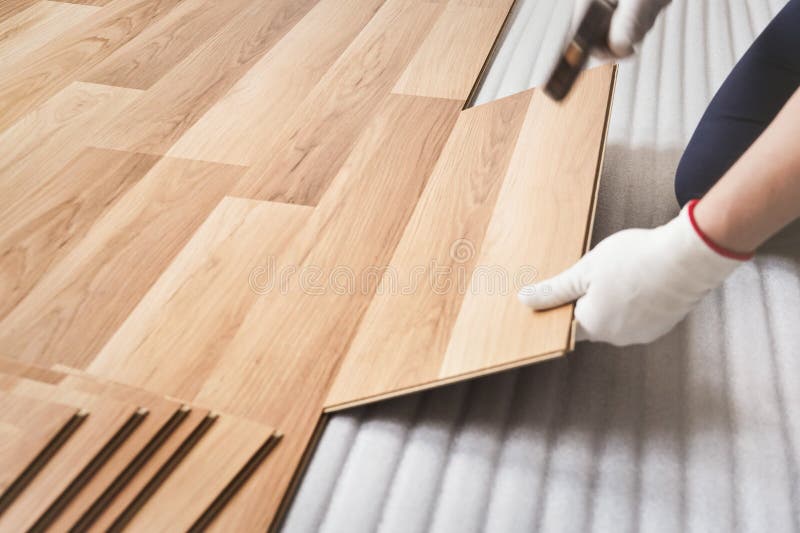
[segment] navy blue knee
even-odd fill
[[[700,198],[718,181],[768,126],[786,102],[800,85],[800,25],[800,0],[790,0],[762,32],[735,66],[715,95],[701,119],[680,161],[675,178],[675,195],[681,207],[692,198]]]

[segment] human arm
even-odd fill
[[[711,290],[717,286],[759,246],[783,227],[800,216],[800,151],[797,146],[800,135],[800,89],[794,94],[763,133],[700,201],[683,209],[677,217],[665,225],[652,229],[630,229],[621,231],[606,238],[569,269],[552,278],[523,289],[519,296],[522,302],[537,310],[559,306],[577,299],[575,317],[578,327],[578,340],[594,340],[620,345],[650,342],[670,330]]]

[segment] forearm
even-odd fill
[[[696,206],[694,213],[698,225],[709,238],[721,246],[736,252],[749,252],[754,250],[782,228],[800,216],[800,88],[788,101],[770,125]]]

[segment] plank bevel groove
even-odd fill
[[[0,497],[0,516],[13,504],[15,500],[33,480],[81,425],[89,414],[87,410],[79,409],[62,427],[10,485],[5,489]]]
[[[112,457],[124,442],[138,427],[148,414],[148,409],[138,408],[110,438],[103,447],[78,474],[51,504],[30,528],[29,532],[45,532],[63,511],[81,490]]]
[[[140,451],[132,461],[115,478],[92,505],[84,513],[75,524],[71,526],[71,530],[80,531],[88,530],[116,497],[139,472],[164,443],[187,418],[191,410],[190,406],[182,405],[162,426],[159,430]]]

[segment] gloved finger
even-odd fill
[[[551,278],[535,284],[524,287],[519,291],[518,296],[521,302],[536,310],[547,309],[565,304],[573,301],[584,295],[588,286],[585,277],[585,264],[582,260],[570,268]]]
[[[637,13],[633,10],[634,3],[623,3],[615,10],[610,23],[608,39],[608,48],[613,55],[619,58],[623,58],[632,55],[635,51],[634,46],[643,35],[638,35],[637,30]]]

